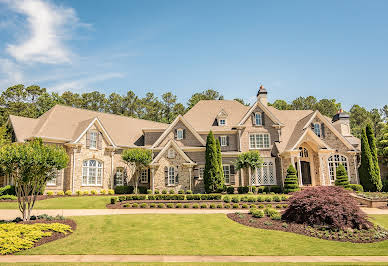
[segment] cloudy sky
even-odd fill
[[[221,0],[203,1],[117,0],[113,1],[93,0],[0,0],[0,90],[21,83],[27,85],[35,84],[53,91],[61,92],[68,90],[79,92],[98,90],[107,94],[114,92],[123,93],[130,89],[141,96],[147,91],[152,91],[159,95],[166,91],[172,91],[185,103],[193,92],[211,88],[218,90],[227,98],[241,97],[248,101],[253,101],[259,82],[268,88],[270,101],[280,98],[290,100],[298,96],[336,97],[347,110],[353,104],[358,104],[371,108],[388,104],[388,1],[383,0],[365,1],[265,1],[253,0],[237,1]]]

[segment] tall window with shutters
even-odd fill
[[[115,178],[115,184],[116,186],[120,186],[124,185],[124,169],[123,167],[119,167],[116,169]]]
[[[149,170],[147,169],[143,169],[141,172],[140,182],[143,183],[148,183],[148,176]]]
[[[231,171],[230,170],[230,165],[228,165],[224,164],[223,167],[224,176],[224,180],[225,184],[230,184]]]
[[[171,186],[175,185],[175,167],[171,166],[169,167],[168,168],[168,185]]]
[[[262,124],[262,114],[260,113],[255,113],[255,125],[261,126]]]

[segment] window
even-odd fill
[[[90,134],[90,142],[89,147],[95,149],[97,148],[97,141],[98,133],[95,131],[91,131]]]
[[[143,183],[148,183],[148,169],[143,169],[141,172],[140,182]]]
[[[251,179],[252,185],[276,185],[276,179],[275,166],[274,159],[270,158],[266,159],[264,157],[264,161],[261,168],[256,168],[254,172],[252,174]]]
[[[61,174],[61,171],[55,171],[54,176],[53,178],[47,181],[46,185],[49,186],[56,186],[57,184],[57,178],[59,178]]]
[[[228,143],[227,136],[220,136],[220,146],[224,146],[223,147],[228,145]]]
[[[203,179],[204,177],[204,169],[206,169],[202,166],[200,167],[199,168],[199,179]]]
[[[219,125],[221,126],[225,126],[226,124],[226,119],[219,119]]]
[[[262,117],[260,113],[255,113],[255,125],[262,125]]]
[[[169,159],[174,158],[175,158],[175,150],[172,148],[171,147],[168,151],[168,158],[171,158]]]
[[[225,184],[230,184],[230,165],[223,165],[224,177]]]
[[[307,159],[308,155],[308,150],[306,148],[300,147],[299,148],[300,152],[299,156],[302,157],[306,157]]]
[[[117,168],[116,171],[115,180],[115,184],[118,186],[124,185],[124,169],[120,167],[121,168]]]
[[[85,160],[83,163],[83,172],[82,185],[85,186],[101,186],[102,184],[102,168],[103,164],[100,162],[96,160]]]
[[[319,123],[314,123],[314,133],[319,137],[321,137],[321,127]]]
[[[182,140],[183,138],[183,129],[177,129],[177,140]]]
[[[168,185],[175,185],[175,168],[171,166],[168,169]]]
[[[269,148],[270,146],[270,137],[268,133],[260,133],[256,134],[250,134],[250,149],[258,149]]]
[[[331,183],[334,183],[336,178],[336,170],[337,168],[341,163],[345,168],[348,173],[348,168],[347,159],[346,157],[338,154],[334,154],[336,155],[333,155],[328,158],[329,170],[329,174]]]

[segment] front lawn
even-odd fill
[[[20,254],[144,254],[167,255],[309,255],[368,255],[375,256],[388,255],[388,241],[366,244],[359,244],[324,240],[291,233],[252,228],[236,223],[222,214],[164,215],[146,214],[144,215],[119,215],[71,217],[77,222],[77,229],[71,236],[19,253]],[[388,229],[388,215],[374,215],[376,222]]]
[[[34,209],[105,209],[110,200],[111,196],[80,196],[78,197],[59,197],[36,201]],[[0,202],[0,209],[17,209],[18,207],[17,202]]]

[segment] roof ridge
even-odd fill
[[[55,105],[47,111],[38,118],[39,121],[32,133],[34,135],[40,136],[38,135],[42,130],[45,125],[46,125],[54,110],[57,106],[58,105]],[[41,119],[43,119],[43,124],[39,127]]]

